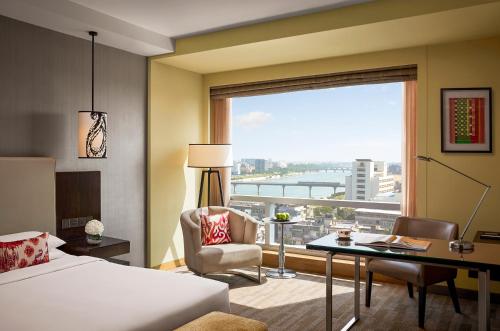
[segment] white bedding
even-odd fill
[[[84,330],[107,331],[123,331],[127,330],[142,331],[171,330],[211,311],[229,312],[229,301],[227,284],[186,274],[182,274],[118,265],[96,258],[84,256],[78,257],[67,254],[45,264],[12,271],[0,274],[0,330],[5,331],[43,330],[58,331],[75,331]]]

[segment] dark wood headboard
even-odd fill
[[[57,236],[65,240],[69,240],[79,238],[85,236],[84,228],[87,221],[91,219],[96,219],[101,220],[101,204],[100,171],[85,171],[83,172],[56,172],[56,216]]]

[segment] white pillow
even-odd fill
[[[20,240],[29,239],[37,236],[43,233],[39,231],[28,231],[26,232],[22,232],[5,235],[0,235],[0,242],[8,242]],[[63,245],[67,242],[55,236],[49,234],[48,245],[49,250],[54,249]]]
[[[49,259],[52,260],[60,258],[64,256],[69,255],[56,248],[54,248],[49,250]]]

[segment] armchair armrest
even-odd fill
[[[201,238],[201,227],[192,220],[195,212],[194,210],[189,210],[182,213],[180,218],[184,241],[185,258],[193,257],[200,251],[202,247]]]
[[[245,217],[245,229],[244,234],[243,243],[248,244],[256,244],[258,226],[259,224],[257,220],[251,216],[246,214]]]

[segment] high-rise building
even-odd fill
[[[261,173],[265,172],[266,168],[266,160],[264,159],[255,159],[255,172],[257,173]]]
[[[254,167],[256,173],[262,173],[266,171],[271,168],[272,161],[271,160],[259,159],[242,159],[242,163],[245,163],[253,167]]]
[[[233,165],[231,170],[231,174],[234,175],[241,175],[241,162],[235,161],[234,160]]]
[[[379,194],[381,194],[394,191],[394,177],[387,175],[387,164],[383,161],[373,161],[370,159],[356,159],[352,164],[352,174],[346,177],[346,194],[345,198],[348,200],[372,200]]]

